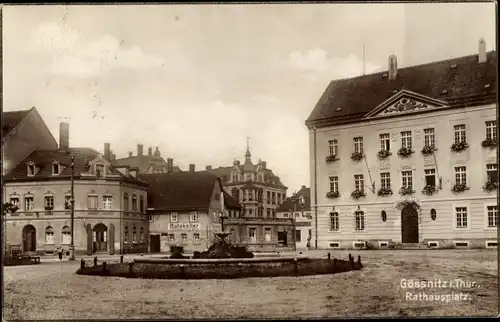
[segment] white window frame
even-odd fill
[[[413,171],[411,170],[402,170],[401,173],[401,186],[406,188],[409,189],[413,189]]]
[[[426,168],[428,169],[424,169],[424,181],[426,186],[427,184],[427,177],[434,177],[434,181],[435,185],[433,186],[437,187],[438,186],[438,182],[436,173],[436,169],[434,168]]]
[[[136,213],[137,212],[138,212],[137,194],[133,193],[132,194],[132,212]]]
[[[364,153],[363,141],[363,137],[359,136],[361,137],[355,137],[353,138],[354,148],[354,152],[357,153]]]
[[[44,196],[44,210],[49,211],[54,210],[54,206],[55,202],[54,196],[52,194],[48,194]]]
[[[489,230],[497,230],[498,228],[499,223],[498,220],[500,219],[498,216],[498,206],[496,202],[489,202],[484,204],[484,213],[485,217],[484,224],[486,229]],[[496,207],[497,209],[497,219],[496,217],[497,222],[497,226],[489,226],[489,207]]]
[[[111,195],[104,195],[103,194],[102,199],[103,210],[112,210],[113,208],[113,196]]]
[[[21,209],[20,206],[20,196],[18,195],[11,195],[9,198],[9,202],[14,206],[15,206],[19,209]],[[13,201],[16,200],[18,201]]]
[[[379,138],[381,146],[381,151],[390,151],[390,134],[388,133],[381,133],[383,134],[379,134]]]
[[[471,229],[471,223],[470,206],[465,204],[456,204],[454,205],[453,206],[453,229],[456,231],[467,231]],[[457,218],[457,208],[465,208],[466,210],[466,222],[467,226],[457,226],[458,223]]]
[[[495,172],[495,178],[497,181],[495,182],[498,182],[498,165],[495,163],[488,163],[490,164],[486,164],[486,178],[485,182],[489,182],[490,177],[489,173],[491,172]]]
[[[401,134],[401,148],[412,149],[412,131],[402,131]]]
[[[61,166],[59,162],[53,162],[52,165],[52,175],[59,175],[61,172]],[[58,169],[57,170],[57,171],[54,170]]]
[[[197,212],[191,212],[190,215],[190,222],[197,222],[198,220],[198,216]]]
[[[264,231],[265,242],[271,242],[272,240],[272,228],[266,227],[265,226]],[[266,233],[269,232],[269,234]]]
[[[334,155],[338,157],[339,156],[338,143],[338,139],[332,139],[328,141],[329,153],[330,156]]]
[[[27,211],[32,211],[34,210],[34,206],[35,202],[34,201],[34,196],[32,195],[27,195],[29,196],[24,196],[24,210]],[[28,204],[28,200],[31,199],[31,203]],[[30,205],[30,207],[27,206]]]
[[[176,212],[171,212],[170,215],[170,222],[173,223],[177,223],[179,220],[179,214]]]
[[[340,215],[338,212],[334,211],[329,213],[329,232],[340,232]]]
[[[381,188],[384,189],[391,189],[391,179],[390,172],[381,172],[380,174],[380,178]]]
[[[69,245],[71,242],[71,232],[64,232],[64,228],[67,227],[70,229],[70,227],[66,225],[62,227],[61,232],[61,245]]]
[[[497,124],[496,120],[492,121],[486,121],[485,124],[486,135],[486,139],[497,140],[498,135],[497,132]]]
[[[169,233],[168,236],[168,243],[173,244],[171,243],[175,243],[175,234],[173,233]]]
[[[362,213],[360,214],[361,218],[361,220],[358,220],[358,213],[356,210],[354,213],[354,219],[355,223],[354,228],[355,232],[361,232],[366,231],[366,217],[365,212],[361,210]],[[360,223],[362,223],[362,225],[358,227],[359,222]]]
[[[200,244],[201,240],[200,242],[200,233],[193,233],[193,244]]]
[[[428,241],[427,243],[428,247],[433,248],[439,248],[439,241]],[[429,244],[436,244],[436,246],[432,246]]]
[[[436,146],[435,133],[435,128],[427,128],[423,130],[424,134],[424,146]]]
[[[467,142],[466,124],[457,124],[453,126],[454,136],[454,141],[453,141],[455,144],[463,142]]]
[[[362,174],[355,174],[354,177],[354,185],[356,190],[360,191],[364,191],[364,175]]]
[[[44,231],[44,236],[45,240],[44,244],[47,245],[55,245],[55,234],[53,226],[47,226]],[[50,227],[51,231],[47,231]]]
[[[99,202],[98,195],[96,194],[88,194],[87,197],[87,206],[88,210],[90,210],[94,211],[98,210],[99,206]],[[91,198],[95,199],[95,208],[90,208],[91,204],[90,200]]]
[[[339,183],[338,176],[329,176],[329,191],[332,192],[339,192]]]
[[[454,172],[455,180],[455,184],[465,184],[463,185],[467,186],[467,167],[463,165],[456,165],[458,166],[454,166]],[[459,180],[456,179],[458,178]]]
[[[485,243],[485,247],[486,249],[490,249],[494,248],[496,249],[498,248],[498,240],[494,239],[496,240],[486,240]],[[497,245],[495,246],[488,246],[489,243],[496,243]]]
[[[254,227],[249,227],[248,230],[249,242],[254,244],[257,243],[257,229]],[[253,232],[253,236],[252,237],[251,232]]]
[[[36,165],[34,163],[30,162],[29,164],[28,162],[27,169],[27,176],[32,177],[30,176],[35,176],[36,174]]]

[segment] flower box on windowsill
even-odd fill
[[[357,162],[363,159],[364,155],[363,153],[359,152],[353,152],[351,155],[351,160],[355,161],[356,162]]]
[[[363,190],[354,190],[351,194],[351,198],[355,199],[359,199],[360,197],[364,197],[366,196]]]
[[[332,163],[339,160],[339,158],[335,155],[327,155],[325,159],[327,163]]]
[[[497,147],[497,140],[491,139],[492,138],[488,138],[484,140],[483,140],[481,144],[483,148],[484,147],[487,148],[488,146],[491,150],[492,149],[496,147]]]
[[[410,187],[402,187],[399,189],[399,193],[401,196],[410,195],[414,194],[416,192]]]
[[[414,151],[409,148],[400,148],[398,151],[398,155],[405,158],[411,156],[411,153],[412,155]]]
[[[457,142],[459,143],[455,143],[451,146],[451,150],[454,152],[460,152],[468,148],[469,147],[467,142]]]
[[[486,192],[490,192],[498,189],[498,183],[496,182],[492,182],[488,181],[488,183],[487,181],[483,187],[483,190]]]
[[[391,155],[393,154],[388,150],[380,150],[377,155],[379,160],[381,160],[385,159]]]
[[[456,193],[460,193],[466,191],[464,190],[469,190],[469,188],[464,184],[455,184],[452,189],[452,192]]]
[[[437,190],[436,186],[432,185],[427,185],[423,188],[422,193],[422,194],[430,196],[437,192]]]
[[[437,150],[434,145],[424,145],[421,151],[422,155],[426,156],[431,155]]]
[[[327,191],[326,197],[330,199],[338,198],[340,195],[338,191],[329,191],[328,193]]]
[[[386,196],[393,195],[393,193],[392,189],[388,188],[380,188],[377,193],[378,196]]]

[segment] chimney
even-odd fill
[[[173,159],[171,158],[167,158],[167,173],[172,173],[173,171]]]
[[[306,187],[307,186],[303,185],[302,184],[301,189],[305,189]]]
[[[267,166],[267,162],[265,161],[261,161],[261,167],[264,169],[266,169]]]
[[[68,149],[69,147],[69,124],[65,122],[61,122],[60,124],[59,149],[64,150]]]
[[[129,152],[129,157],[130,159],[133,155],[132,152]]]
[[[143,145],[141,144],[137,144],[137,154],[138,156],[142,156],[143,154]]]
[[[152,147],[149,147],[148,150],[148,155],[150,158],[153,154],[152,151]]]
[[[116,154],[112,153],[111,158],[112,161],[115,161],[116,159]]]
[[[480,38],[479,41],[478,59],[478,63],[483,63],[487,61],[486,48],[486,44],[484,38]]]
[[[390,55],[389,58],[388,78],[390,80],[395,80],[397,75],[397,59],[396,55]]]
[[[212,170],[212,166],[211,165],[207,165],[206,167],[206,171],[211,171]]]
[[[111,158],[111,156],[110,143],[104,143],[104,157],[106,160],[110,160]]]
[[[190,164],[189,167],[189,172],[195,172],[195,165],[194,164]]]

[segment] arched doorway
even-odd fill
[[[35,252],[36,250],[36,230],[34,226],[30,225],[26,225],[23,229],[22,231],[23,249],[24,252]]]
[[[402,239],[402,243],[419,243],[419,228],[418,213],[414,206],[408,205],[401,211],[401,225]]]
[[[93,251],[96,252],[106,252],[107,250],[107,228],[105,224],[99,223],[94,226],[93,231]]]

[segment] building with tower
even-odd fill
[[[313,238],[315,248],[391,247],[431,247],[482,248],[497,247],[498,212],[497,207],[498,174],[497,165],[497,52],[487,52],[484,40],[480,38],[478,54],[398,69],[396,56],[390,55],[387,71],[346,79],[335,80],[330,83],[306,121],[310,140],[311,203],[313,217]]]

